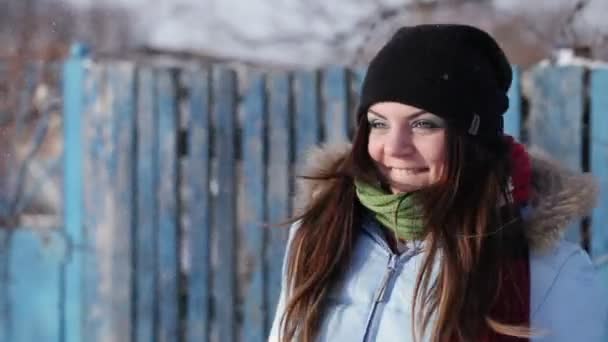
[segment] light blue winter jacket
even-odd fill
[[[595,268],[587,254],[576,244],[565,241],[560,237],[571,220],[584,214],[591,208],[595,194],[595,186],[588,176],[570,173],[546,159],[535,157],[533,161],[533,176],[536,199],[528,221],[528,237],[531,247],[530,263],[531,281],[530,316],[532,328],[542,332],[542,336],[530,338],[534,342],[593,342],[608,341],[608,284],[599,284]],[[379,222],[369,218],[363,222],[355,244],[353,256],[347,271],[330,291],[318,341],[364,341],[401,342],[412,341],[411,320],[411,310],[414,286],[422,259],[421,246],[414,246],[399,255],[393,253],[384,239]],[[347,147],[327,147],[310,154],[308,174],[321,169],[326,169],[338,160]],[[281,293],[269,339],[272,342],[278,341],[279,322],[283,312],[287,293],[284,280]],[[306,197],[313,196],[323,186],[323,182],[315,182],[308,185]],[[296,228],[297,224],[292,227],[291,235]]]

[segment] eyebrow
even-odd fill
[[[407,119],[414,119],[428,112],[425,110],[422,110],[415,112],[407,117],[409,118]],[[386,120],[387,118],[383,115],[373,110],[369,109],[368,108],[368,112],[369,112]]]

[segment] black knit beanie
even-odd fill
[[[450,24],[424,25],[400,28],[394,35],[381,49],[371,62],[363,82],[359,106],[357,113],[357,122],[366,114],[370,106],[376,103],[389,101],[402,103],[420,108],[437,115],[474,136],[497,138],[503,135],[503,115],[509,106],[507,93],[512,80],[511,66],[504,53],[493,38],[486,32],[471,26]]]

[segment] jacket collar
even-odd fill
[[[590,174],[574,172],[559,165],[556,161],[552,160],[538,148],[531,148],[529,152],[532,163],[532,181],[533,197],[531,201],[531,212],[527,220],[527,228],[526,233],[531,249],[537,251],[542,251],[550,249],[558,243],[571,222],[588,214],[595,205],[598,191],[598,187],[594,179]],[[298,175],[315,176],[328,172],[334,172],[350,151],[351,145],[345,143],[320,146],[310,149],[303,164],[297,172]],[[298,182],[298,190],[296,194],[296,207],[302,208],[320,192],[329,185],[329,181],[319,180],[300,180]]]

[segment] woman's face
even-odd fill
[[[393,193],[412,192],[436,183],[439,179],[445,163],[446,122],[441,118],[418,108],[395,102],[379,102],[370,107],[367,114],[370,130],[368,149],[369,154],[375,165]]]

